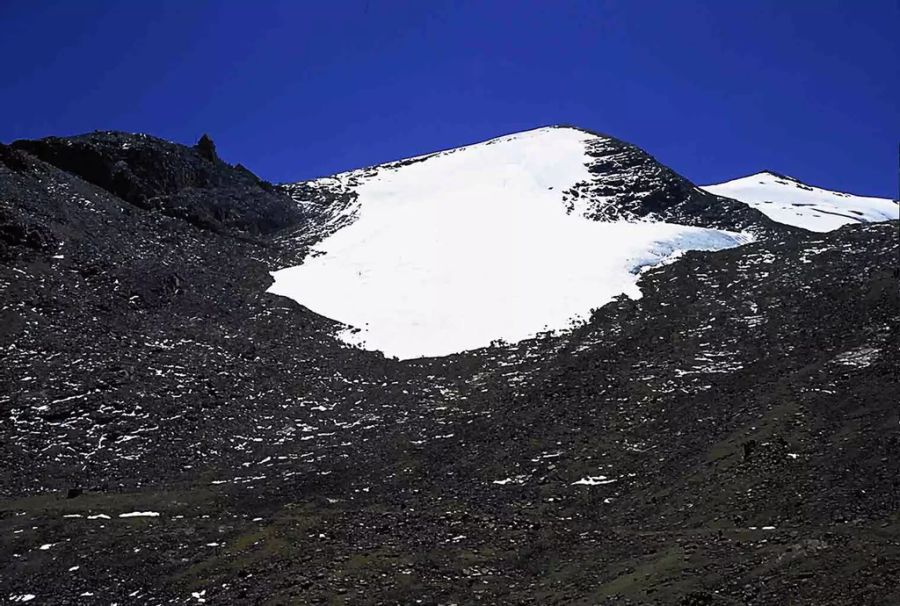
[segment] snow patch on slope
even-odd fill
[[[761,211],[774,221],[818,232],[830,231],[851,223],[888,221],[900,219],[900,207],[897,202],[888,199],[858,196],[809,186],[791,178],[766,172],[756,174],[719,184],[702,187],[706,191],[717,195],[735,199]]]
[[[402,358],[445,355],[489,345],[498,338],[513,343],[544,331],[564,329],[620,294],[640,297],[636,283],[640,270],[688,249],[717,250],[748,242],[748,235],[655,222],[596,222],[566,211],[562,191],[590,177],[584,143],[599,137],[576,129],[544,128],[428,156],[418,161],[336,175],[335,179],[355,181],[356,201],[342,215],[354,219],[324,239],[302,265],[277,271],[270,292],[292,298],[314,311],[350,326],[339,335],[346,342]]]

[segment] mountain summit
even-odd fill
[[[641,296],[636,283],[640,269],[658,264],[688,249],[715,250],[734,246],[782,229],[760,213],[744,205],[703,192],[638,148],[609,137],[572,127],[548,127],[499,137],[482,143],[362,169],[285,187],[307,214],[318,218],[321,240],[304,264],[277,272],[270,292],[288,296],[317,312],[349,325],[342,338],[402,358],[443,355],[484,346],[495,340],[517,341],[545,331],[565,328],[618,295]]]
[[[775,221],[817,232],[829,231],[848,224],[900,220],[900,208],[897,201],[882,198],[859,196],[847,193],[833,191],[808,185],[795,178],[769,171],[762,172],[721,183],[702,187],[707,191],[714,194],[738,200],[762,212]]]

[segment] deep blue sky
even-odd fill
[[[468,143],[545,124],[570,123],[631,140],[697,183],[716,182],[769,167],[824,187],[895,198],[900,134],[900,4],[897,0],[643,1],[501,1],[377,0],[253,2],[185,1],[0,0],[0,141],[103,129],[139,131],[186,143],[209,131],[226,161],[241,162],[271,181],[296,180]]]

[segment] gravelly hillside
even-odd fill
[[[774,230],[755,244],[715,253],[693,253],[642,276],[643,298],[615,300],[569,333],[434,359],[400,362],[344,345],[332,337],[333,323],[283,298],[265,294],[270,271],[306,254],[296,239],[269,238],[261,228],[249,238],[240,206],[224,228],[121,197],[28,154],[23,146],[0,148],[0,358],[0,594],[12,601],[34,594],[34,603],[378,603],[879,604],[900,602],[900,485],[898,396],[898,222],[853,226],[823,235]],[[300,214],[279,228],[303,230]]]

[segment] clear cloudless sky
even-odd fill
[[[897,197],[900,121],[900,3],[896,0],[660,0],[444,1],[440,0],[200,1],[0,0],[0,141],[110,129],[144,132],[188,144],[204,132],[210,133],[226,161],[243,163],[272,182],[292,181],[451,147],[546,124],[566,123],[604,132],[635,143],[698,184],[716,182],[764,169],[783,172],[817,185],[863,194]]]

